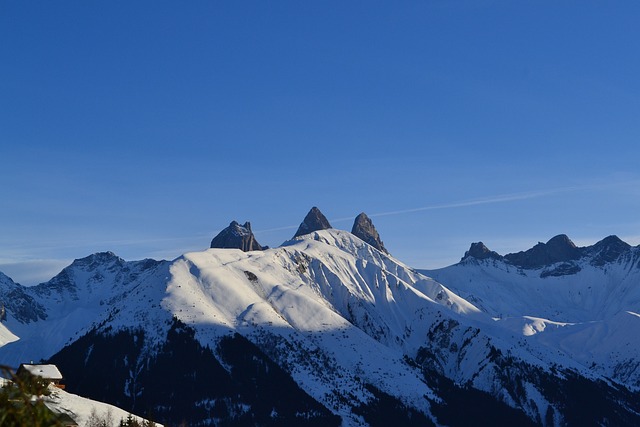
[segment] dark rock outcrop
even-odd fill
[[[472,257],[479,260],[486,259],[494,259],[499,260],[504,258],[496,252],[489,249],[481,242],[476,243],[472,243],[469,250],[465,252],[462,260]]]
[[[328,220],[317,207],[313,207],[306,216],[293,237],[296,237],[308,234],[317,231],[332,228]]]
[[[381,240],[378,232],[369,217],[365,213],[361,213],[356,217],[351,233],[376,249],[387,254],[389,253]]]
[[[604,239],[589,247],[584,248],[585,255],[592,257],[591,264],[595,266],[602,266],[610,262],[616,261],[620,256],[628,251],[631,247],[631,246],[614,235],[607,237]]]
[[[581,267],[577,263],[567,262],[559,264],[553,268],[543,270],[540,274],[540,278],[553,277],[557,277],[576,274],[581,271]]]
[[[503,257],[512,264],[522,268],[530,269],[534,269],[560,262],[565,262],[579,259],[582,255],[582,251],[571,241],[567,235],[561,234],[550,239],[546,244],[541,242],[536,245],[527,251],[509,254]]]
[[[546,244],[541,242],[527,250],[502,256],[495,252],[489,250],[482,242],[473,243],[460,262],[470,259],[482,260],[487,259],[502,260],[517,267],[525,269],[543,269],[539,277],[562,276],[575,274],[582,270],[581,263],[585,261],[596,267],[603,267],[607,264],[632,256],[633,247],[616,236],[611,235],[591,246],[578,247],[564,234],[560,234],[549,240]]]
[[[210,246],[211,248],[234,249],[239,249],[245,252],[250,251],[263,250],[268,248],[262,246],[257,242],[253,233],[249,222],[245,222],[245,225],[240,225],[237,221],[232,221],[230,225],[213,238]]]

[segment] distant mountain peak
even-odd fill
[[[95,261],[101,261],[101,262],[120,259],[116,254],[111,251],[105,251],[101,252],[97,252],[82,258],[75,259],[73,263],[89,263]]]
[[[323,230],[332,228],[332,227],[327,219],[318,208],[313,206],[306,216],[293,237],[297,237],[311,233],[315,231]]]
[[[559,234],[550,239],[546,244],[549,249],[552,250],[558,249],[559,250],[564,250],[568,248],[571,249],[577,248],[573,241],[565,234]]]
[[[494,259],[501,259],[515,266],[526,269],[536,269],[551,266],[555,264],[564,263],[558,267],[551,270],[546,270],[541,274],[544,276],[573,274],[581,269],[575,262],[583,259],[595,266],[601,266],[617,260],[632,249],[632,246],[613,235],[607,237],[593,245],[584,247],[577,247],[566,234],[558,234],[545,243],[540,242],[528,250],[515,253],[510,253],[502,256],[495,252],[489,250],[482,242],[472,243],[470,248],[461,259],[462,262],[470,257],[480,260],[489,258]]]
[[[496,252],[491,250],[481,242],[472,243],[469,250],[465,252],[462,261],[470,257],[481,260],[490,258],[491,259],[502,259],[503,257]]]
[[[5,282],[11,284],[15,284],[15,283],[12,278],[11,278],[2,272],[0,270],[0,283]]]
[[[617,259],[624,253],[628,251],[632,246],[623,241],[618,237],[614,235],[611,235],[589,247],[585,248],[585,252],[592,256],[591,264],[598,266],[601,266],[609,262],[615,261]]]
[[[217,235],[213,239],[209,248],[232,249],[239,249],[245,252],[250,251],[263,250],[267,248],[260,245],[257,241],[251,229],[251,225],[248,221],[241,225],[236,221],[232,221],[228,227],[224,229]]]
[[[593,245],[591,247],[595,249],[612,248],[628,249],[632,246],[625,242],[615,235],[610,235],[601,240]]]
[[[356,217],[351,233],[373,247],[387,254],[389,253],[381,240],[378,232],[369,217],[363,212]]]
[[[83,258],[75,259],[69,267],[90,268],[95,268],[101,265],[115,263],[119,264],[123,264],[125,261],[113,252],[109,251],[102,252],[97,252],[93,254],[87,256]]]
[[[541,242],[537,244],[529,250],[505,255],[504,258],[514,265],[523,268],[538,268],[560,262],[572,261],[581,258],[582,254],[580,249],[564,234],[560,234],[550,239],[546,244]]]

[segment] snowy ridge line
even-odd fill
[[[189,328],[200,345],[210,350],[229,372],[233,367],[220,351],[220,343],[236,334],[246,338],[292,377],[303,390],[349,425],[367,425],[358,408],[370,407],[384,393],[427,416],[433,422],[438,424],[437,408],[446,404],[447,396],[435,378],[448,378],[457,386],[481,390],[534,419],[550,417],[562,424],[567,409],[551,398],[545,386],[550,381],[571,381],[576,377],[614,387],[618,384],[633,389],[638,378],[637,340],[632,340],[640,322],[636,273],[626,257],[600,267],[581,258],[577,274],[541,277],[538,271],[518,269],[500,259],[490,258],[463,263],[424,275],[347,232],[325,228],[293,239],[276,248],[244,252],[238,249],[213,249],[188,253],[170,262],[148,260],[127,262],[110,253],[101,253],[77,260],[49,282],[29,289],[0,276],[0,296],[13,295],[5,323],[0,324],[0,360],[16,365],[28,357],[34,360],[47,359],[86,336],[116,336],[118,331],[135,331],[132,340],[144,340],[135,367],[140,369],[161,350],[177,321]],[[612,294],[625,296],[618,301]]]

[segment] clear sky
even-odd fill
[[[438,268],[458,261],[471,242],[480,241],[500,253],[519,251],[564,232],[582,246],[615,233],[633,245],[640,242],[640,2],[634,1],[253,1],[67,1],[61,2],[4,0],[0,6],[0,270],[27,286],[50,278],[71,260],[108,249],[128,260],[150,257],[172,259],[187,251],[206,249],[212,237],[233,220],[251,221],[259,243],[275,247],[292,236],[309,208],[317,205],[337,228],[350,230],[354,216],[363,211],[371,216],[391,254],[417,268]]]

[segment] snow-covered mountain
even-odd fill
[[[130,417],[141,425],[146,421],[145,419],[129,413],[115,406],[82,397],[65,391],[51,385],[49,388],[49,394],[43,398],[45,405],[52,411],[57,414],[62,414],[66,415],[80,426],[93,425],[103,425],[98,423],[102,422],[107,423],[112,426],[118,425],[119,421],[125,421]],[[158,427],[162,427],[162,424],[154,423]]]
[[[44,359],[57,364],[65,376],[69,390],[140,413],[151,411],[160,422],[202,424],[242,423],[268,425],[435,425],[468,425],[469,421],[490,425],[595,425],[606,421],[616,425],[640,424],[638,392],[629,391],[632,375],[612,375],[562,346],[580,339],[578,334],[549,341],[541,338],[554,328],[563,333],[574,320],[533,312],[505,311],[499,304],[526,308],[528,302],[517,302],[523,291],[496,297],[490,292],[468,295],[459,280],[475,280],[487,271],[502,271],[505,277],[528,277],[528,270],[514,266],[500,257],[470,258],[442,273],[440,282],[426,276],[346,231],[332,229],[316,207],[300,226],[296,237],[277,248],[253,251],[214,248],[184,255],[170,262],[150,260],[127,262],[110,253],[101,253],[77,260],[46,284],[25,288],[0,275],[0,297],[6,308],[7,320],[0,325],[0,362],[15,365],[26,360]],[[624,337],[637,316],[620,317],[618,342],[626,342]],[[634,342],[621,360],[639,349]],[[550,275],[545,278],[560,281],[566,276]],[[581,257],[574,261],[587,272]]]
[[[640,247],[632,247],[615,236],[610,236],[591,246],[577,248],[566,235],[559,235],[524,252],[502,256],[491,251],[480,242],[474,243],[459,263],[442,269],[422,272],[435,278],[491,316],[499,319],[497,323],[547,347],[552,351],[560,351],[583,365],[636,391],[640,390],[640,260]]]

